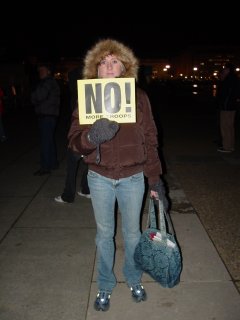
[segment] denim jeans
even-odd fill
[[[115,244],[115,205],[117,201],[121,217],[122,232],[125,249],[125,255],[123,269],[123,273],[128,286],[141,282],[142,272],[135,267],[134,257],[134,251],[136,246],[139,241],[141,233],[140,230],[140,217],[145,187],[144,180],[144,176],[142,172],[136,174],[129,177],[116,180],[105,177],[90,170],[88,172],[88,182],[97,228],[96,241],[98,261],[97,263],[98,269],[98,288],[110,291],[116,286],[116,278],[114,272]]]

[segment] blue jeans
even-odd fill
[[[141,233],[140,230],[140,217],[142,206],[145,187],[144,180],[144,176],[142,172],[136,174],[129,177],[116,180],[105,177],[89,169],[88,174],[88,182],[97,228],[96,241],[98,261],[98,288],[110,291],[116,286],[116,278],[114,274],[115,242],[115,205],[117,201],[121,217],[122,231],[125,249],[125,256],[123,268],[123,272],[126,282],[129,287],[140,282],[142,275],[142,271],[136,269],[134,259],[134,251],[136,246],[139,241]]]

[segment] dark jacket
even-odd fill
[[[217,89],[217,101],[218,109],[224,111],[233,111],[237,109],[237,101],[240,96],[240,81],[238,77],[235,73],[229,73],[223,80],[219,82]]]
[[[36,88],[32,93],[31,96],[31,101],[35,107],[35,111],[37,115],[50,115],[57,116],[59,115],[60,107],[60,88],[57,82],[52,76],[46,78],[41,80]]]

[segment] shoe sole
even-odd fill
[[[133,301],[137,303],[141,302],[142,301],[146,301],[147,300],[147,296],[146,295],[141,297],[136,297],[132,296]]]
[[[55,197],[54,201],[55,199],[55,202],[65,204],[73,203],[71,202],[64,201],[62,200],[57,200]]]
[[[86,195],[79,192],[77,192],[79,196],[84,197],[90,199],[92,197],[90,195]]]
[[[109,310],[110,305],[109,304],[107,305],[102,306],[104,305],[98,305],[94,304],[94,309],[97,311],[103,311],[104,312]]]

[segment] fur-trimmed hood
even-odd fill
[[[92,47],[87,53],[84,60],[83,75],[83,79],[92,79],[97,78],[98,70],[98,65],[102,59],[108,55],[113,54],[122,62],[125,68],[125,72],[123,77],[134,77],[137,81],[138,71],[139,65],[138,60],[135,56],[132,50],[122,43],[112,39],[104,39],[106,40],[101,40]]]

